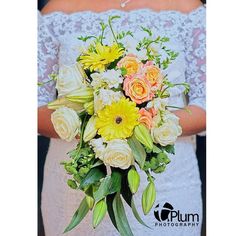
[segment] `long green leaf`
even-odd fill
[[[79,224],[87,214],[89,210],[89,207],[87,203],[86,198],[84,198],[81,203],[79,207],[76,211],[72,218],[71,222],[70,223],[66,228],[64,232],[65,233],[71,230]]]
[[[146,158],[146,153],[144,148],[140,142],[133,136],[132,137],[128,139],[128,143],[133,152],[134,157],[135,159],[138,163],[141,169],[145,166],[144,165]]]
[[[106,176],[105,175],[99,168],[92,168],[81,182],[79,188],[82,189],[83,189],[88,186],[98,181],[102,178]]]
[[[121,191],[122,196],[128,205],[131,207],[133,214],[137,220],[138,222],[147,227],[150,228],[149,226],[145,224],[139,215],[139,214],[136,208],[134,203],[134,199],[132,194],[129,188],[128,186],[127,188],[127,184],[123,184],[122,187],[123,185],[122,189],[122,193]]]
[[[112,205],[115,195],[116,194],[111,194],[106,197],[107,209],[109,216],[115,228],[118,230],[116,222],[114,213]]]
[[[113,209],[117,226],[118,229],[121,236],[133,236],[133,234],[129,225],[125,212],[124,208],[120,195],[120,193],[118,192],[115,197],[113,201]]]
[[[138,222],[143,225],[151,229],[153,229],[147,225],[141,218],[136,208],[133,197],[131,200],[131,208],[134,215]]]
[[[120,173],[115,171],[116,172],[112,172],[111,176],[107,176],[107,177],[103,179],[100,185],[98,190],[94,193],[94,197],[95,201],[98,201],[102,199],[108,195],[116,192],[120,191],[121,185],[121,179],[122,177]]]

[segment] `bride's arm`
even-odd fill
[[[186,107],[190,112],[186,112],[185,110],[178,110],[174,111],[174,114],[178,116],[180,119],[179,121],[182,128],[182,136],[194,135],[203,131],[206,129],[206,112],[201,108],[197,106],[193,105],[190,105]]]
[[[38,87],[38,133],[45,136],[49,137],[54,138],[58,137],[53,127],[51,120],[51,113],[54,111],[47,108],[47,103],[54,100],[56,98],[56,94],[55,81],[47,82],[50,80],[49,75],[52,73],[57,73],[58,67],[58,55],[59,45],[55,36],[52,25],[53,25],[50,19],[45,19],[39,12],[38,15],[38,73],[38,83],[46,83],[43,85]]]
[[[205,24],[205,11],[203,10],[197,16],[191,13],[185,23],[186,33],[185,47],[186,69],[186,82],[188,82],[190,86],[190,90],[188,98],[189,102],[187,107],[190,111],[190,113],[183,110],[178,110],[173,112],[180,118],[180,124],[182,127],[183,132],[182,135],[191,135],[200,133],[206,129],[206,92],[205,85],[206,87],[206,35]]]
[[[54,129],[53,125],[51,121],[51,115],[53,111],[47,108],[47,105],[46,105],[38,108],[38,133],[44,136],[51,138],[59,138],[57,134]]]

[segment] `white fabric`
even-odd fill
[[[119,15],[122,17],[114,22],[114,27],[117,31],[128,30],[135,32],[135,37],[142,37],[138,27],[143,26],[151,29],[157,35],[168,36],[171,40],[168,46],[179,53],[177,60],[168,68],[169,79],[174,82],[190,82],[191,90],[188,99],[184,97],[182,88],[172,89],[170,102],[174,105],[184,106],[188,100],[189,104],[196,105],[205,109],[205,7],[200,7],[188,14],[184,14],[177,11],[164,11],[158,12],[148,9],[134,10],[130,12],[111,10],[101,13],[86,11],[69,14],[55,12],[43,16],[39,14],[39,51],[38,55],[39,81],[47,81],[50,73],[57,72],[61,65],[69,65],[74,63],[78,54],[79,41],[78,36],[92,34],[96,35],[100,33],[100,20],[107,20],[110,15]],[[74,212],[77,208],[83,196],[81,192],[69,189],[66,184],[67,176],[63,168],[59,163],[68,158],[65,153],[75,147],[76,143],[67,143],[61,140],[52,139],[47,157],[44,172],[44,181],[42,197],[42,207],[46,236],[53,236],[62,235],[63,230],[70,220]],[[168,202],[184,213],[198,213],[201,221],[202,211],[201,186],[197,161],[193,144],[190,137],[178,139],[176,147],[176,155],[171,157],[172,161],[165,172],[156,176],[157,198],[155,206],[159,203]],[[153,230],[144,227],[137,222],[127,207],[129,221],[135,236],[149,235],[172,236],[200,236],[200,225],[196,227],[154,227],[156,220],[152,209],[149,215],[142,217]],[[94,235],[98,236],[109,235],[119,235],[107,216],[95,231],[91,226],[91,214],[89,214],[78,227],[66,235],[73,236]],[[46,104],[56,97],[55,82],[50,82],[45,86],[39,88],[39,106]],[[141,193],[146,185],[146,177],[143,175],[140,190],[136,197],[137,208],[141,213]]]

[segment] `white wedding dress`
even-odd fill
[[[45,15],[39,13],[38,54],[39,81],[47,81],[49,73],[58,72],[61,65],[70,65],[76,62],[79,41],[77,37],[83,35],[100,34],[100,21],[107,21],[109,16],[118,15],[122,17],[114,22],[115,31],[130,30],[138,33],[140,26],[147,27],[161,35],[169,37],[171,40],[168,46],[179,53],[178,59],[168,68],[169,79],[174,82],[188,82],[191,87],[189,98],[185,98],[182,88],[172,90],[170,102],[174,105],[181,106],[188,104],[195,105],[205,109],[205,7],[202,6],[187,14],[176,11],[164,11],[158,12],[148,9],[141,9],[128,12],[117,10],[110,10],[100,13],[85,11],[69,14],[61,12],[55,12]],[[202,215],[201,185],[198,166],[192,137],[180,137],[176,145],[176,155],[171,156],[171,162],[164,173],[156,175],[157,198],[153,208],[147,216],[142,215],[141,194],[147,183],[145,175],[141,174],[142,181],[140,189],[136,196],[136,204],[142,218],[152,229],[147,228],[138,223],[132,214],[131,210],[125,205],[128,217],[134,236],[200,236]],[[44,179],[42,197],[42,210],[46,236],[56,236],[63,235],[63,231],[70,221],[74,212],[78,207],[83,197],[83,192],[69,189],[66,183],[68,176],[60,164],[61,160],[68,160],[67,152],[75,147],[76,142],[68,143],[58,139],[51,139],[50,145],[44,169]],[[194,226],[166,226],[154,225],[159,222],[154,216],[154,209],[157,204],[162,204],[167,202],[182,214],[199,214],[199,224]],[[107,215],[95,231],[91,225],[92,215],[90,211],[80,225],[65,235],[72,236],[105,236],[119,235]],[[38,89],[39,106],[44,105],[56,98],[55,84],[52,82]]]

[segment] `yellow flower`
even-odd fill
[[[90,71],[101,71],[99,72],[105,71],[105,67],[109,64],[122,56],[124,51],[116,44],[111,45],[113,46],[105,46],[100,43],[97,43],[95,46],[95,50],[93,51],[87,51],[84,55],[80,56],[80,62],[84,65],[84,69],[90,69]]]
[[[99,134],[106,140],[119,139],[123,139],[131,136],[133,132],[134,127],[138,124],[139,115],[138,110],[135,103],[128,100],[129,99],[122,98],[121,100],[117,102],[113,102],[112,104],[107,106],[102,110],[98,111],[98,116],[96,121],[96,125],[95,125],[98,130],[98,134]]]

